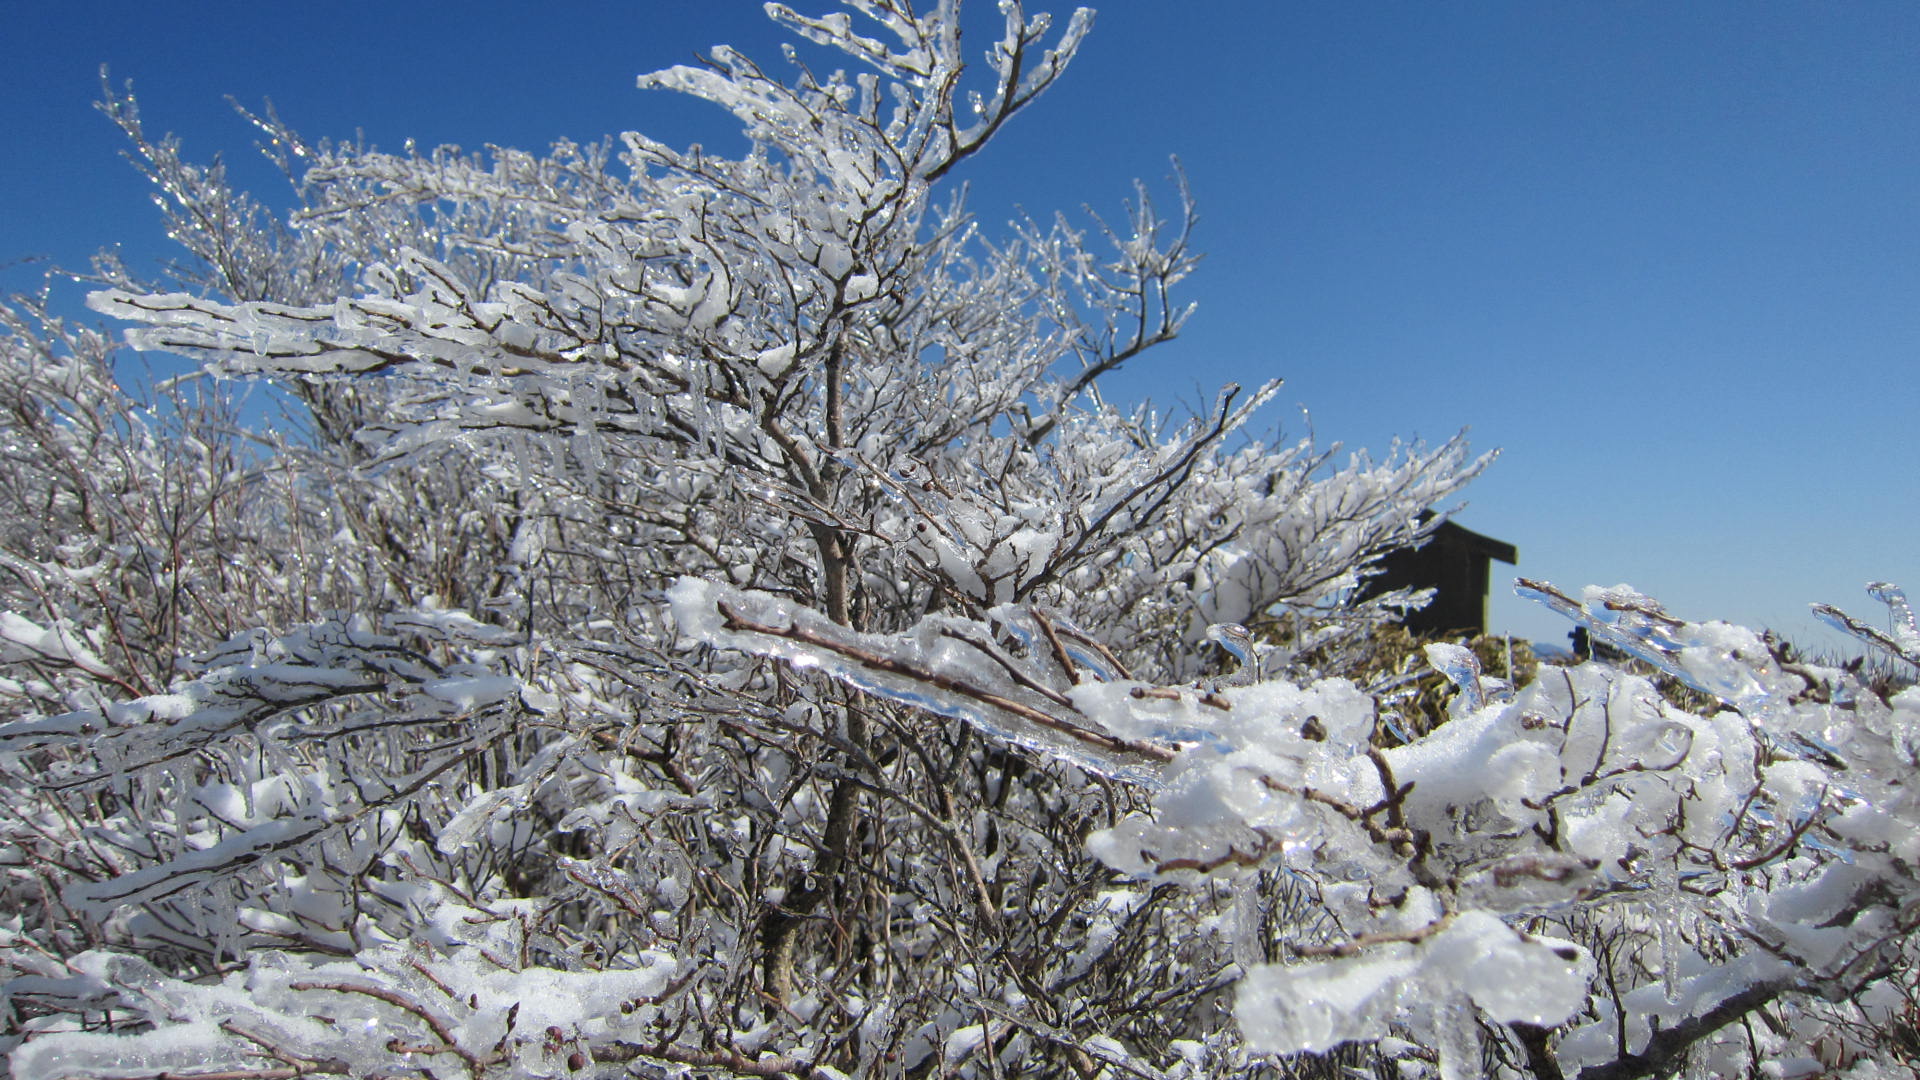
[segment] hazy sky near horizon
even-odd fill
[[[1504,455],[1466,494],[1460,523],[1518,546],[1519,572],[1563,585],[1630,583],[1684,616],[1775,626],[1819,648],[1841,642],[1804,615],[1816,599],[1883,621],[1860,587],[1869,578],[1920,584],[1920,5],[1877,4],[1335,4],[1122,0],[1104,5],[1074,68],[964,173],[988,236],[1016,211],[1119,214],[1136,176],[1170,202],[1169,158],[1180,158],[1201,208],[1196,245],[1209,254],[1185,293],[1200,305],[1184,336],[1111,383],[1110,397],[1197,404],[1226,381],[1288,380],[1268,425],[1319,438],[1383,454],[1395,436],[1440,441],[1466,426],[1475,445]],[[137,265],[167,253],[157,218],[109,123],[92,111],[101,63],[134,84],[150,131],[176,131],[197,160],[222,151],[248,185],[270,190],[278,178],[251,153],[252,133],[224,104],[268,100],[307,136],[536,149],[631,130],[726,151],[740,145],[734,121],[716,108],[634,88],[634,77],[726,42],[775,67],[782,35],[747,0],[523,3],[286,5],[207,0],[184,6],[73,1],[12,9],[0,61],[0,288],[33,289],[48,262],[74,267],[116,242]],[[1495,585],[1494,629],[1561,641],[1565,624]],[[993,5],[974,0],[967,15],[970,47],[983,51],[995,36]]]

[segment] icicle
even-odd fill
[[[1680,907],[1678,865],[1660,853],[1649,856],[1655,860],[1650,886],[1649,903],[1653,910],[1660,950],[1661,978],[1665,999],[1671,1004],[1680,999],[1679,974],[1682,941],[1679,928]]]

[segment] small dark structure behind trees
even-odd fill
[[[1517,563],[1517,549],[1513,545],[1476,533],[1449,520],[1442,523],[1422,547],[1395,551],[1381,561],[1382,572],[1368,582],[1369,595],[1399,588],[1433,588],[1436,594],[1426,608],[1410,613],[1403,624],[1415,633],[1479,635],[1486,632],[1486,601],[1489,589],[1491,560],[1497,560],[1510,565]]]

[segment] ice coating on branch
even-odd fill
[[[641,952],[630,964],[597,972],[573,972],[535,966],[508,969],[491,961],[484,948],[418,949],[397,946],[364,951],[356,961],[317,962],[288,953],[263,952],[213,986],[199,986],[168,977],[142,960],[101,951],[75,957],[75,968],[118,994],[120,1005],[164,1025],[138,1035],[55,1034],[14,1050],[10,1063],[18,1080],[50,1080],[100,1069],[190,1074],[210,1066],[239,1067],[257,1059],[261,1040],[306,1061],[338,1063],[337,1072],[361,1073],[392,1061],[392,1044],[441,1049],[451,1056],[541,1071],[551,1056],[542,1033],[554,1025],[583,1037],[603,1037],[631,1023],[632,1002],[659,994],[681,970],[681,963],[657,951]]]
[[[1307,869],[1346,859],[1345,844],[1327,842],[1331,836],[1343,839],[1354,823],[1304,794],[1310,791],[1338,792],[1359,803],[1380,794],[1376,774],[1361,755],[1372,723],[1372,702],[1344,682],[1326,681],[1307,688],[1272,681],[1249,687],[1223,688],[1207,695],[1141,695],[1125,684],[1098,684],[1075,689],[1072,699],[1084,712],[1116,730],[1151,731],[1186,747],[1163,773],[1152,813],[1133,816],[1088,836],[1088,852],[1114,868],[1137,875],[1188,881],[1211,874],[1238,875],[1269,862]]]
[[[1491,914],[1467,911],[1417,942],[1387,942],[1361,955],[1254,968],[1238,989],[1235,1013],[1252,1048],[1276,1053],[1320,1052],[1344,1041],[1379,1039],[1387,1034],[1390,1021],[1419,1002],[1437,1004],[1466,997],[1493,1021],[1555,1026],[1567,1020],[1585,1005],[1587,988],[1594,973],[1591,957],[1571,943],[1519,933]],[[1453,1061],[1452,1066],[1470,1076],[1473,1065]],[[1423,1026],[1417,1010],[1405,1013],[1417,1027]]]
[[[1404,982],[1420,969],[1412,946],[1402,944],[1383,948],[1369,957],[1341,959],[1295,966],[1263,965],[1249,972],[1236,994],[1235,1016],[1253,1049],[1276,1053],[1320,1052],[1346,1041],[1379,1039],[1387,1035]]]
[[[445,677],[453,673],[404,648],[396,638],[374,632],[362,621],[317,623],[274,638],[248,631],[201,658],[204,673],[169,692],[50,717],[33,717],[0,724],[0,751],[85,741],[105,760],[124,773],[156,764],[237,731],[248,731],[286,710],[371,692],[395,683],[418,689],[413,705],[434,714],[498,701],[510,695],[517,683],[466,671],[455,681]]]
[[[1657,602],[1624,585],[1609,588],[1587,587],[1578,603],[1547,583],[1518,579],[1516,593],[1539,602],[1586,627],[1595,639],[1658,667],[1696,689],[1713,695],[1751,715],[1763,715],[1772,704],[1800,688],[1799,680],[1779,672],[1771,662],[1765,645],[1755,632],[1723,622],[1691,623],[1669,616]]]
[[[931,616],[909,632],[891,637],[853,632],[789,600],[684,577],[667,593],[676,622],[683,635],[715,645],[778,658],[797,667],[816,668],[869,692],[976,725],[989,734],[1051,755],[1093,772],[1149,784],[1157,783],[1159,763],[1173,756],[1167,748],[1127,732],[1111,732],[1074,713],[1067,695],[1039,679],[1021,678],[1013,660],[993,644],[991,627]]]
[[[553,777],[566,757],[577,748],[578,739],[562,738],[546,744],[519,772],[518,782],[491,790],[472,800],[446,823],[434,844],[443,852],[451,853],[473,842],[478,832],[508,815],[525,810],[542,785]]]
[[[418,635],[429,640],[497,646],[517,644],[523,636],[505,627],[481,622],[468,612],[436,607],[419,607],[394,612],[385,617],[383,623],[391,632]]]
[[[1920,626],[1902,588],[1887,582],[1872,582],[1867,585],[1868,593],[1889,608],[1889,631],[1883,632],[1831,605],[1817,603],[1812,605],[1813,614],[1837,629],[1920,667]]]
[[[106,674],[111,670],[89,645],[75,634],[72,627],[58,624],[51,627],[44,627],[14,612],[0,610],[0,663],[15,663],[27,660],[47,660],[68,663],[93,673]]]
[[[320,815],[297,815],[278,819],[230,835],[209,847],[184,854],[167,862],[71,889],[67,897],[76,909],[102,919],[122,906],[164,899],[182,891],[217,887],[222,876],[254,864],[321,834],[333,823]]]

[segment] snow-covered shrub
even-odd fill
[[[1261,872],[1279,869],[1314,914],[1274,926],[1253,914],[1219,929],[1237,955],[1236,1019],[1247,1051],[1317,1053],[1359,1039],[1437,1066],[1441,1075],[1657,1076],[1689,1062],[1708,1075],[1737,1075],[1772,1057],[1828,1053],[1877,1076],[1875,1062],[1915,1064],[1906,1044],[1869,1035],[1908,1021],[1920,900],[1920,810],[1910,778],[1920,757],[1920,693],[1881,700],[1844,668],[1785,673],[1756,634],[1722,623],[1683,623],[1628,588],[1590,589],[1581,603],[1537,582],[1524,586],[1610,642],[1725,703],[1707,716],[1677,710],[1646,679],[1603,663],[1544,669],[1522,690],[1485,677],[1467,648],[1433,644],[1428,656],[1459,687],[1449,720],[1411,742],[1382,722],[1376,701],[1345,680],[1161,687],[1122,677],[1057,646],[1039,610],[1001,607],[981,622],[934,616],[903,635],[857,634],[781,599],[686,579],[673,592],[683,629],[715,644],[826,672],[859,689],[949,716],[1150,792],[1150,805],[1087,838],[1093,855],[1136,881],[1203,889],[1218,881],[1257,913],[1275,903]],[[1920,635],[1898,589],[1875,587],[1895,608],[1895,635],[1834,616],[1867,639],[1920,663]]]
[[[157,287],[104,262],[94,308],[134,324],[133,344],[194,359],[213,375],[274,382],[308,421],[302,437],[254,443],[214,414],[147,414],[112,385],[103,338],[9,316],[6,481],[26,511],[4,536],[0,750],[0,1036],[16,1077],[564,1076],[1332,1076],[1349,1067],[1635,1076],[1775,1054],[1897,1055],[1861,1035],[1903,1001],[1912,813],[1896,780],[1914,704],[1779,670],[1731,628],[1674,623],[1622,590],[1560,605],[1730,703],[1693,716],[1604,664],[1548,671],[1520,690],[1483,678],[1463,648],[1430,653],[1462,692],[1432,732],[1394,732],[1371,692],[1341,678],[1404,596],[1355,602],[1369,565],[1438,521],[1424,516],[1484,467],[1459,441],[1349,460],[1245,432],[1269,386],[1180,419],[1103,400],[1098,379],[1179,332],[1192,205],[1162,217],[1143,190],[1116,231],[1021,223],[994,244],[943,189],[952,170],[1061,75],[1092,22],[1082,11],[1060,28],[1012,3],[982,72],[963,65],[957,4],[856,0],[820,19],[770,4],[772,17],[860,68],[781,81],[732,50],[642,80],[728,107],[753,141],[738,161],[626,134],[619,144],[468,155],[315,143],[262,116],[298,202],[286,223],[144,131],[130,95],[108,101],[196,267]]]

